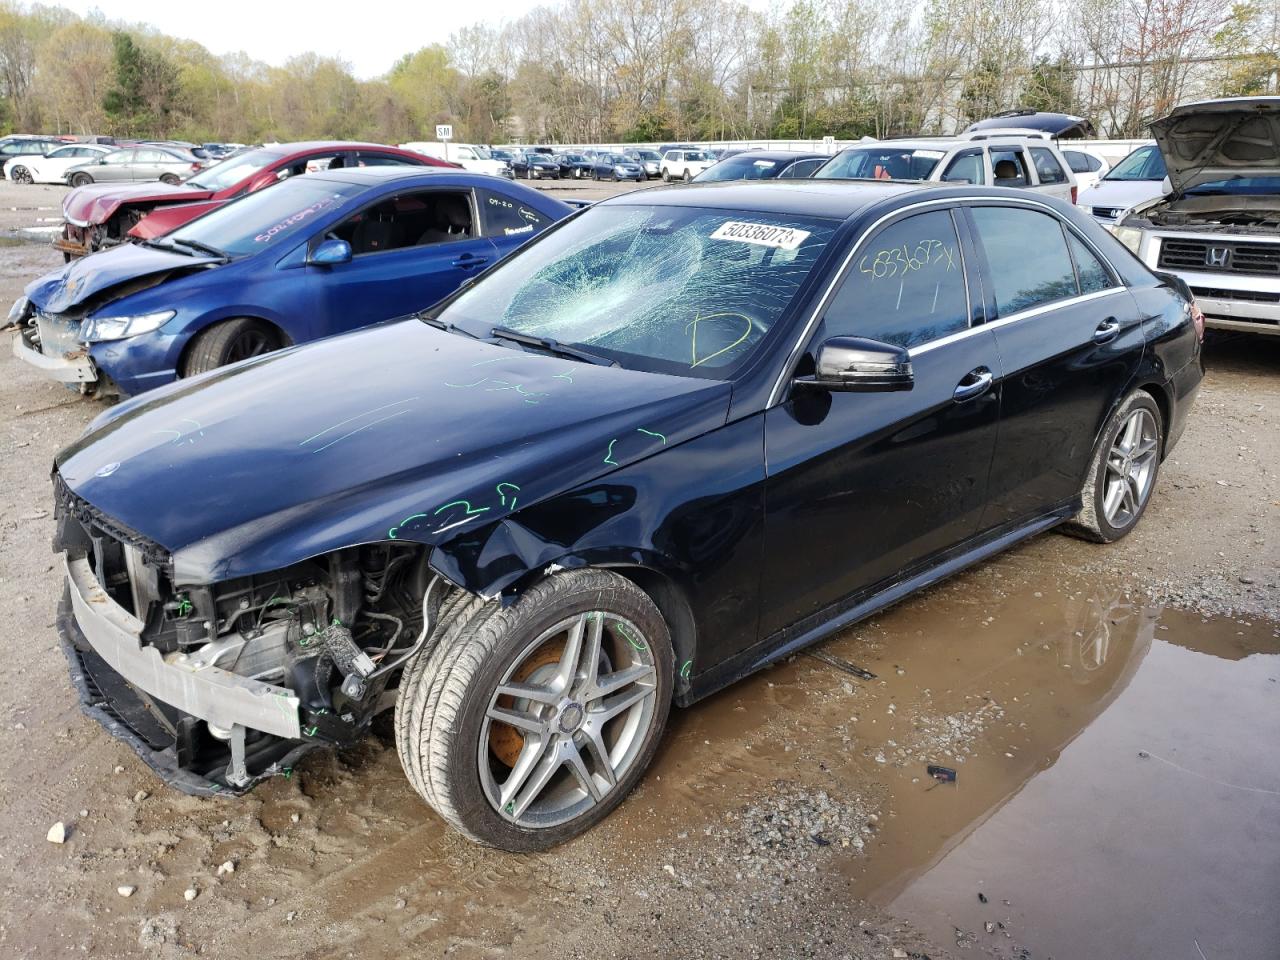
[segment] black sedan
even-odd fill
[[[560,163],[552,156],[544,153],[527,150],[515,153],[515,159],[511,162],[515,177],[522,177],[528,179],[558,179],[562,176]]]
[[[253,359],[113,407],[56,460],[53,482],[67,590],[57,621],[89,711],[166,778],[193,794],[238,791],[287,768],[306,750],[360,739],[378,711],[394,705],[396,742],[407,777],[426,802],[466,836],[510,850],[546,849],[599,823],[635,785],[656,752],[671,705],[686,706],[945,577],[1054,526],[1102,543],[1125,537],[1150,503],[1162,462],[1180,438],[1202,377],[1198,318],[1179,281],[1153,273],[1090,218],[1059,201],[989,188],[808,181],[701,185],[624,194],[563,220],[436,306],[405,319]]]
[[[558,154],[553,158],[559,163],[562,178],[569,178],[580,179],[591,176],[595,161],[585,155],[580,153],[567,152]]]
[[[700,183],[736,180],[786,179],[800,179],[809,177],[830,158],[829,154],[809,152],[752,150],[731,153],[695,176],[692,181]]]

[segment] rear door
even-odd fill
[[[1132,296],[1100,255],[1048,207],[1033,202],[1023,205],[973,203],[968,209],[986,279],[986,305],[1004,368],[1000,436],[991,474],[989,504],[982,525],[992,527],[1028,520],[1078,497],[1100,427],[1129,387],[1145,349],[1140,313]]]
[[[1047,147],[1031,146],[1029,150],[1038,185],[1037,192],[1045,193],[1068,202],[1074,202],[1072,191],[1072,177],[1053,150]]]
[[[139,150],[128,150],[108,155],[105,163],[93,168],[91,173],[95,181],[104,182],[123,182],[133,180],[133,168]]]
[[[766,413],[767,508],[761,634],[764,638],[864,593],[973,535],[979,527],[996,440],[999,411],[999,359],[992,331],[979,325],[980,298],[952,211],[944,208],[906,215],[882,228],[856,251],[807,348],[810,358],[821,342],[833,336],[857,336],[910,347],[914,378],[911,390],[885,393],[798,392]]]

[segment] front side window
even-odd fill
[[[824,337],[857,336],[910,348],[967,328],[969,312],[968,300],[958,236],[950,211],[932,211],[908,217],[885,228],[861,248],[824,316]]]
[[[353,256],[382,253],[430,244],[455,242],[476,236],[469,191],[429,190],[393,196],[357,212],[326,234],[347,241],[352,249]]]
[[[1076,295],[1080,292],[1061,223],[1050,215],[1024,208],[983,206],[972,208],[972,215],[987,258],[999,318]]]
[[[955,182],[979,185],[985,184],[986,180],[983,158],[983,152],[979,149],[962,152],[956,155],[948,165],[941,178],[943,182]]]
[[[844,151],[834,157],[815,174],[815,178],[854,179],[922,180],[927,180],[944,155],[944,151],[930,148],[914,148],[884,144],[873,147],[862,147]]]
[[[254,150],[225,160],[210,167],[188,181],[188,185],[199,190],[217,191],[233,186],[254,175],[279,159],[279,154],[264,150]]]
[[[104,162],[108,164],[125,164],[133,162],[138,151],[128,150],[123,150],[106,156]]]
[[[1061,184],[1067,182],[1067,176],[1058,160],[1049,149],[1038,147],[1031,147],[1030,151],[1039,182],[1043,184]]]
[[[812,176],[814,172],[826,162],[826,158],[814,158],[796,161],[779,176],[784,179],[793,179],[808,178]]]
[[[657,205],[611,205],[592,208],[503,261],[443,309],[438,317],[483,337],[497,325],[575,345],[612,358],[628,368],[726,380],[752,356],[785,313],[839,224],[810,217]]]
[[[768,179],[778,176],[779,160],[756,158],[744,154],[723,160],[699,174],[697,178],[699,182],[715,182],[720,181]]]

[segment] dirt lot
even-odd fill
[[[9,664],[0,749],[0,956],[9,957],[491,957],[838,957],[1198,958],[1274,956],[1280,931],[1280,493],[1280,342],[1240,338],[1210,343],[1207,378],[1186,436],[1164,469],[1156,496],[1136,533],[1109,548],[1048,534],[843,634],[822,649],[874,672],[870,682],[803,655],[675,715],[656,765],[630,800],[592,834],[543,856],[516,857],[475,847],[449,833],[404,782],[387,730],[350,753],[318,755],[242,800],[192,800],[161,786],[128,750],[80,715],[53,632],[53,607],[61,588],[51,552],[50,462],[101,407],[36,378],[4,350],[0,367],[0,648]],[[6,304],[59,258],[19,229],[56,215],[58,188],[20,188],[0,183],[0,233],[15,237],[0,247],[0,298]],[[928,778],[928,762],[957,770],[953,785]],[[64,845],[44,839],[55,820],[68,825]]]

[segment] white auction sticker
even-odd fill
[[[810,232],[792,228],[737,221],[727,221],[720,226],[709,236],[713,239],[738,241],[786,250],[794,250],[809,236]]]

